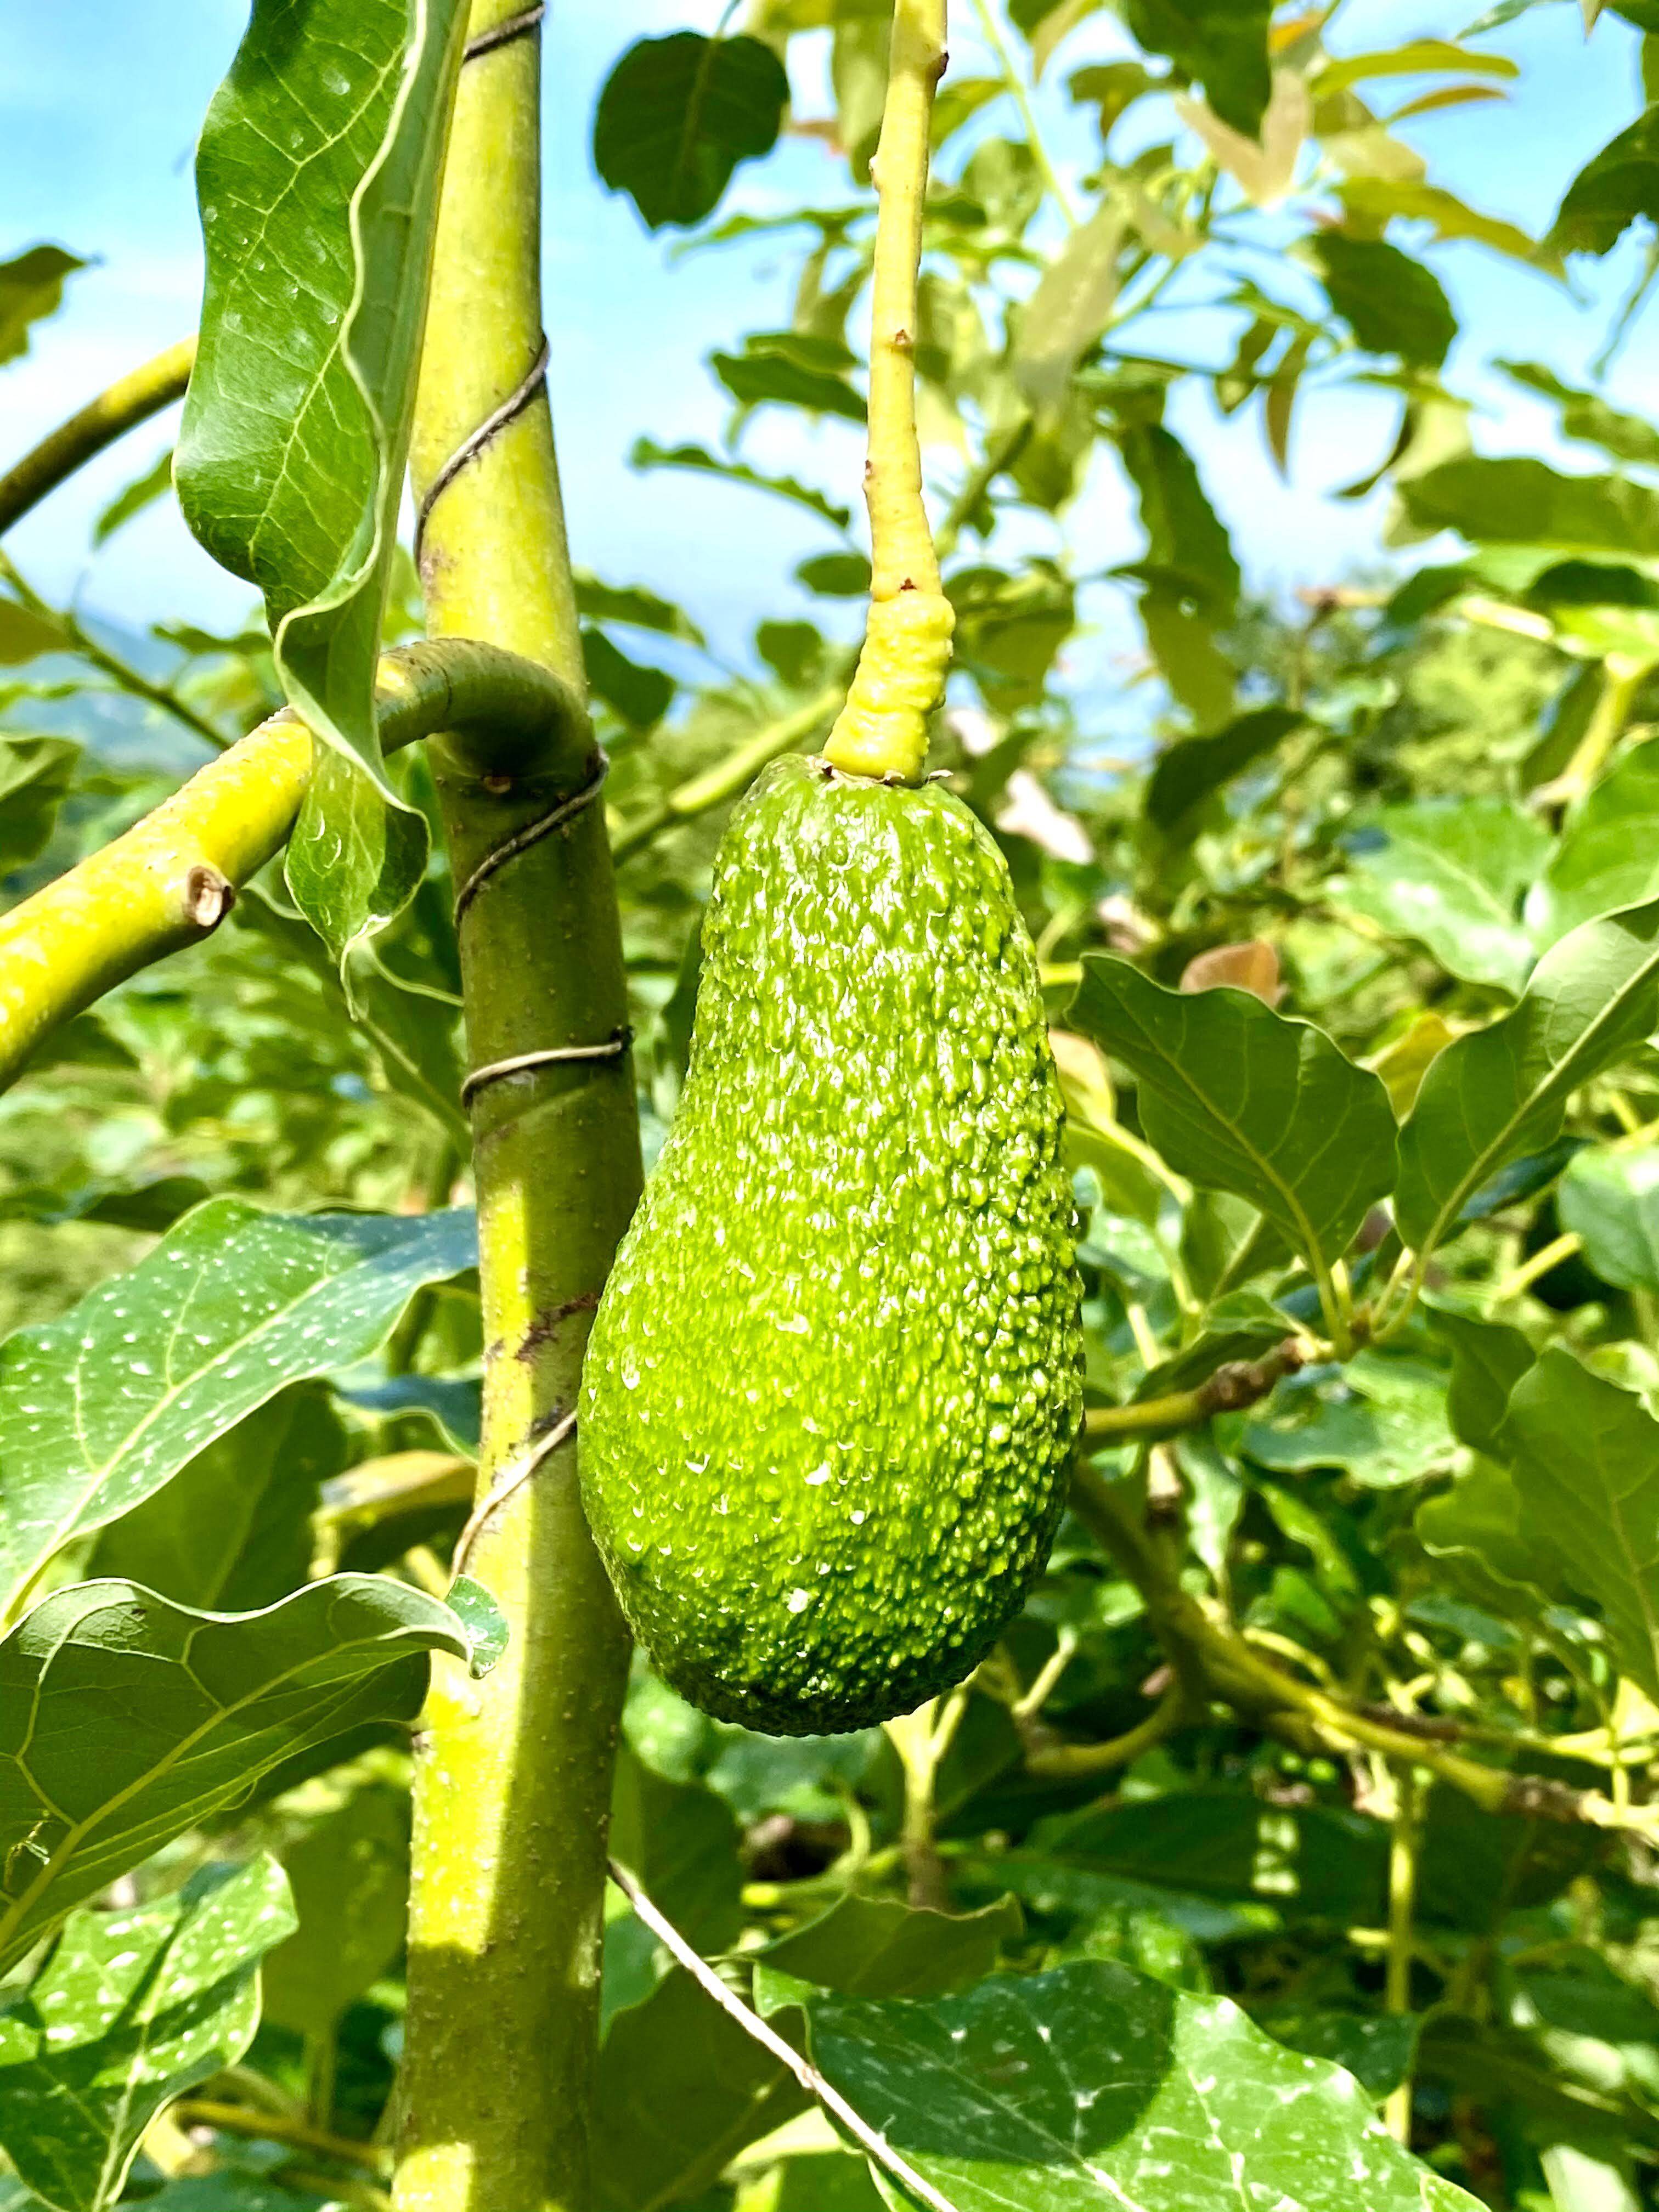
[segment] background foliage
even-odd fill
[[[708,1721],[635,1670],[613,1846],[675,1922],[960,2206],[1190,2205],[1244,2179],[1267,2201],[1624,2212],[1659,2187],[1659,1917],[1645,1776],[1659,1727],[1659,427],[1522,360],[1503,372],[1556,409],[1578,465],[1481,455],[1445,363],[1457,327],[1432,247],[1461,238],[1536,270],[1540,300],[1659,210],[1659,135],[1640,87],[1541,240],[1449,193],[1390,124],[1505,95],[1510,1],[1461,35],[1355,55],[1319,11],[1124,0],[1125,58],[1067,70],[1066,41],[1092,0],[1012,0],[995,73],[945,81],[917,357],[958,660],[934,762],[1000,836],[1039,948],[1066,1088],[1088,1298],[1089,1465],[1046,1577],[991,1663],[922,1723],[823,1741],[774,1741]],[[408,1742],[427,1650],[468,1648],[442,1598],[477,1440],[479,1364],[449,887],[438,839],[422,877],[343,996],[334,958],[269,870],[209,943],[136,979],[57,1036],[0,1106],[0,1538],[14,1624],[0,1650],[1,1947],[16,1970],[0,2002],[0,2203],[235,2211],[382,2201],[400,2024]],[[824,617],[762,622],[754,675],[720,667],[688,609],[621,578],[581,580],[587,667],[607,750],[648,1144],[660,1144],[686,1065],[701,904],[725,806],[768,756],[822,732],[848,674],[841,610],[868,581],[848,485],[781,477],[749,459],[744,433],[763,410],[862,421],[860,347],[887,23],[879,0],[761,0],[720,40],[684,31],[629,50],[593,124],[599,176],[698,246],[787,252],[798,276],[788,327],[732,333],[709,363],[732,409],[723,447],[638,446],[641,514],[712,472],[815,515],[823,542],[799,573]],[[9,903],[105,842],[281,697],[265,630],[123,639],[41,600],[9,567],[0,603],[0,865]],[[599,2101],[605,2204],[834,2212],[882,2201],[778,2063],[723,2019],[612,1893]],[[1307,394],[1353,380],[1394,396],[1393,525],[1372,569],[1283,606],[1257,599],[1168,412],[1191,380],[1252,417],[1282,468]],[[1137,502],[1146,546],[1113,580],[1136,604],[1145,650],[1120,699],[1063,680],[1079,619],[1073,502],[1103,451]],[[726,183],[789,130],[830,137],[847,165],[838,204],[721,220]],[[42,343],[75,257],[40,246],[0,268],[0,356]],[[1159,349],[1159,307],[1186,298],[1224,317],[1228,348],[1204,367]],[[1098,164],[1082,199],[1057,176],[1047,136],[1062,106],[1098,118]],[[827,37],[833,114],[790,113],[784,64]],[[434,816],[423,764],[373,761],[402,808]],[[1167,119],[1167,140],[1115,155],[1142,102]],[[390,635],[417,627],[413,571],[398,557]],[[170,491],[154,471],[110,507],[104,531]],[[94,1743],[76,1717],[101,1696],[123,1718]]]

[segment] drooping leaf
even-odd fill
[[[1558,1205],[1562,1228],[1582,1237],[1585,1261],[1598,1277],[1614,1286],[1659,1294],[1659,1152],[1646,1148],[1639,1151],[1586,1150],[1574,1159],[1563,1179]]]
[[[100,547],[125,524],[171,491],[173,483],[173,451],[167,448],[150,467],[131,480],[101,511],[94,525],[93,543]]]
[[[394,1962],[404,1943],[409,1860],[409,1812],[406,1796],[383,1783],[370,1781],[352,1792],[337,1809],[313,1823],[285,1854],[283,1863],[299,1925],[265,1961],[262,1978],[266,2017],[307,2037],[331,2036],[345,2008],[368,1990]]]
[[[1379,810],[1344,832],[1350,871],[1335,895],[1340,903],[1367,916],[1391,933],[1423,944],[1451,975],[1518,993],[1533,963],[1536,947],[1520,918],[1521,901],[1543,866],[1553,842],[1537,816],[1504,799],[1474,798],[1455,802],[1428,799]]]
[[[1114,201],[1108,199],[1075,231],[1046,266],[1036,288],[1019,315],[1012,359],[1014,374],[1027,398],[1038,409],[1054,410],[1064,400],[1075,367],[1107,328],[1118,287],[1118,264],[1127,230],[1125,216]]]
[[[1617,408],[1600,394],[1570,386],[1543,364],[1508,360],[1497,363],[1514,381],[1553,401],[1559,410],[1562,432],[1567,437],[1597,445],[1617,458],[1648,466],[1659,465],[1659,428],[1647,419]]]
[[[636,43],[620,58],[601,92],[595,116],[592,148],[595,167],[607,186],[629,193],[647,228],[693,227],[714,212],[739,162],[765,155],[776,143],[789,95],[787,72],[772,48],[753,37],[712,38],[684,31]]]
[[[1164,832],[1173,830],[1213,793],[1274,750],[1303,720],[1297,714],[1285,708],[1271,707],[1252,709],[1212,734],[1176,740],[1160,753],[1147,784],[1145,805],[1148,818]]]
[[[1551,944],[1593,917],[1652,898],[1659,892],[1659,740],[1651,740],[1625,751],[1572,814],[1528,906],[1528,920],[1541,943]]]
[[[634,727],[646,730],[659,721],[674,698],[678,687],[673,678],[662,670],[635,661],[621,651],[603,631],[585,625],[581,634],[582,655],[589,688]]]
[[[639,470],[671,468],[711,475],[738,484],[763,490],[807,509],[838,528],[845,528],[850,520],[850,509],[829,500],[824,494],[792,477],[760,472],[748,465],[714,456],[701,447],[688,443],[667,449],[647,437],[636,441],[629,453],[629,465]]]
[[[813,2060],[835,2086],[959,2212],[1190,2212],[1199,2205],[1293,2203],[1309,2212],[1450,2212],[1475,2202],[1415,2160],[1388,2136],[1366,2094],[1338,2067],[1276,2045],[1227,1999],[1189,1996],[1112,1963],[1079,1960],[1037,1976],[991,1978],[961,1996],[885,2003],[816,1992],[804,1997]]]
[[[605,582],[586,570],[579,570],[574,577],[578,611],[586,620],[621,623],[699,646],[704,642],[702,632],[682,608],[644,586],[616,586]]]
[[[1348,1060],[1332,1040],[1310,1024],[1281,1016],[1247,993],[1224,988],[1188,995],[1166,990],[1121,960],[1091,956],[1067,1019],[1137,1076],[1141,1126],[1168,1164],[1203,1187],[1232,1190],[1257,1206],[1307,1257],[1324,1261],[1340,1255],[1374,1201],[1391,1187],[1395,1123],[1380,1079]]]
[[[1131,32],[1143,49],[1166,56],[1182,75],[1202,84],[1210,107],[1224,122],[1249,137],[1255,137],[1272,94],[1268,49],[1269,0],[1126,0],[1124,14]]]
[[[55,246],[42,243],[0,264],[0,364],[21,357],[27,352],[30,325],[54,315],[61,303],[64,283],[69,276],[88,265],[86,260]]]
[[[862,424],[867,416],[865,399],[846,380],[842,368],[846,349],[793,333],[750,335],[742,356],[715,351],[709,359],[718,378],[742,409],[751,409],[768,404],[782,404]]]
[[[465,1659],[469,1647],[456,1620],[438,1601],[389,1577],[353,1575],[313,1584],[262,1613],[228,1616],[198,1613],[122,1581],[82,1584],[49,1596],[0,1644],[0,1972],[14,1963],[65,1912],[210,1814],[240,1801],[264,1771],[368,1721],[411,1718],[425,1692],[424,1654],[441,1650]]]
[[[1567,1585],[1595,1602],[1603,1618],[1617,1667],[1651,1698],[1659,1700],[1659,1426],[1638,1397],[1595,1375],[1564,1350],[1549,1349],[1516,1383],[1498,1442],[1512,1467],[1528,1545],[1553,1562]]]
[[[283,1872],[264,1856],[240,1868],[207,1868],[178,1896],[138,1911],[76,1912],[22,2000],[0,2018],[0,2145],[37,2197],[62,2212],[102,2212],[116,2201],[149,2125],[176,2097],[242,2058],[259,2020],[258,1963],[296,1924]]]
[[[1232,612],[1240,586],[1240,569],[1225,528],[1213,510],[1189,453],[1173,434],[1158,423],[1127,427],[1118,438],[1125,467],[1139,494],[1140,521],[1147,534],[1148,546],[1141,559],[1123,572],[1170,587],[1200,615],[1213,623]]]
[[[311,1521],[321,1483],[341,1471],[349,1455],[349,1442],[327,1393],[320,1385],[300,1385],[284,1390],[206,1447],[160,1489],[103,1529],[88,1566],[92,1577],[132,1580],[182,1605],[222,1612],[252,1611],[276,1601],[307,1581],[313,1544]]]
[[[1408,366],[1439,368],[1457,332],[1457,319],[1441,285],[1430,269],[1384,240],[1354,237],[1342,231],[1323,230],[1310,242],[1334,309],[1350,326],[1358,344],[1368,352],[1396,356]]]
[[[466,1210],[408,1217],[270,1215],[228,1197],[213,1200],[186,1218],[134,1271],[103,1284],[59,1322],[17,1333],[0,1352],[0,1587],[12,1599],[66,1541],[104,1525],[152,1494],[208,1445],[289,1383],[349,1364],[378,1347],[416,1287],[461,1273],[476,1262],[475,1221]]]
[[[1559,1135],[1569,1092],[1649,1035],[1659,1013],[1659,902],[1584,924],[1544,955],[1516,1008],[1486,1030],[1456,1039],[1431,1066],[1401,1138],[1395,1216],[1402,1237],[1419,1249],[1431,1249],[1448,1235],[1467,1202],[1510,1159],[1541,1150]]]
[[[1525,457],[1486,459],[1466,455],[1402,480],[1398,489],[1406,513],[1413,524],[1424,531],[1454,529],[1474,542],[1649,556],[1659,554],[1659,491],[1620,477],[1565,476],[1541,461]]]
[[[38,857],[52,838],[60,806],[70,791],[81,756],[81,748],[65,738],[29,737],[9,734],[0,737],[0,877]]]
[[[1585,252],[1605,256],[1637,217],[1659,221],[1659,107],[1650,107],[1601,149],[1574,179],[1564,196],[1550,234],[1552,242],[1562,252]]]
[[[467,10],[452,0],[321,0],[297,13],[283,0],[259,0],[230,72],[214,100],[200,141],[197,176],[208,266],[201,337],[178,450],[175,479],[187,521],[214,558],[263,592],[284,690],[325,745],[289,852],[289,880],[299,905],[337,957],[403,908],[425,869],[427,824],[386,780],[374,712],[374,684],[406,456],[447,117]]]

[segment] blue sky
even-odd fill
[[[591,172],[586,138],[596,89],[620,50],[636,36],[718,20],[720,0],[631,0],[617,9],[553,0],[544,42],[549,104],[546,289],[554,396],[576,558],[616,581],[645,581],[684,601],[725,652],[738,654],[755,618],[787,608],[793,562],[826,542],[817,525],[769,501],[691,477],[635,476],[625,459],[635,435],[718,442],[727,409],[702,357],[743,331],[787,320],[790,252],[768,243],[672,260],[672,242],[647,235],[628,203],[605,195]],[[84,398],[191,325],[200,270],[191,173],[193,135],[246,19],[233,0],[58,0],[11,14],[0,101],[0,258],[48,238],[100,262],[72,282],[64,313],[40,331],[28,359],[0,371],[0,453],[19,450]],[[1525,72],[1511,100],[1428,117],[1403,129],[1431,159],[1433,176],[1481,207],[1537,231],[1549,221],[1563,182],[1631,113],[1637,68],[1635,34],[1608,16],[1587,44],[1574,0],[1555,0],[1482,43],[1515,55]],[[1328,493],[1376,465],[1392,428],[1390,402],[1354,394],[1308,406],[1299,419],[1288,487],[1267,459],[1255,410],[1224,422],[1196,392],[1176,413],[1255,583],[1278,591],[1335,580],[1376,554],[1382,501],[1336,505]],[[128,527],[94,561],[87,554],[89,520],[169,441],[168,423],[138,432],[17,530],[8,548],[42,587],[131,625],[165,617],[234,621],[249,597],[193,547],[169,502]],[[1451,381],[1479,402],[1476,441],[1486,451],[1553,450],[1550,412],[1485,369],[1491,358],[1519,354],[1579,377],[1638,260],[1631,240],[1606,264],[1575,264],[1576,299],[1561,287],[1468,245],[1429,253],[1467,325],[1450,363]],[[762,416],[744,450],[758,462],[790,468],[853,500],[860,441],[849,427]],[[740,176],[729,205],[763,212],[844,193],[844,173],[816,142],[797,141]],[[1352,52],[1460,29],[1479,0],[1346,0],[1336,46]],[[1069,542],[1087,567],[1133,557],[1139,542],[1126,497],[1108,463],[1066,520]],[[1073,39],[1052,71],[1057,146],[1074,173],[1087,167],[1093,134],[1059,91],[1071,68],[1121,50],[1121,33],[1105,15]],[[1635,331],[1612,380],[1625,402],[1659,412],[1658,308]],[[1215,318],[1179,311],[1139,326],[1139,343],[1196,359],[1217,352]],[[1073,674],[1104,682],[1130,634],[1121,611],[1103,605],[1094,647],[1079,647]],[[823,106],[822,56],[803,41],[797,100],[806,112]],[[970,10],[958,0],[954,65],[978,70]]]

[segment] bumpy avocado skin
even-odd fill
[[[1070,1186],[1060,1157],[1062,1116],[1032,952],[1000,854],[965,806],[938,785],[907,789],[835,774],[798,755],[769,768],[732,817],[715,866],[689,1076],[674,1125],[600,1304],[586,1361],[580,1417],[580,1472],[586,1511],[628,1620],[666,1680],[706,1711],[776,1735],[847,1731],[909,1710],[964,1677],[1018,1608],[1050,1548],[1080,1413],[1082,1353]]]

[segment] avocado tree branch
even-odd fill
[[[314,740],[291,710],[283,710],[232,747],[132,829],[0,918],[0,1090],[11,1083],[46,1034],[139,969],[210,934],[230,909],[236,891],[285,842],[311,777]],[[556,674],[496,647],[461,641],[411,646],[383,656],[378,674],[377,697],[382,745],[388,752],[442,729],[478,729],[498,768],[532,748],[556,744],[573,781],[579,772],[571,738],[586,725],[576,693]]]
[[[121,379],[57,428],[0,477],[0,536],[3,534],[50,493],[119,437],[185,395],[198,344],[193,334],[171,346]]]
[[[872,580],[866,639],[847,701],[825,749],[825,757],[842,771],[918,783],[925,770],[927,715],[939,698],[949,662],[954,614],[945,594],[924,501],[915,410],[914,356],[920,266],[933,99],[945,65],[946,0],[896,0],[884,121],[872,171],[879,203],[874,264],[866,486],[872,533]]]
[[[607,1820],[629,1642],[587,1528],[568,1450],[537,1461],[572,1415],[591,1317],[642,1184],[635,1084],[626,1048],[627,985],[611,858],[601,805],[573,807],[568,758],[559,746],[501,764],[464,734],[441,738],[429,752],[455,883],[477,886],[458,924],[469,1060],[495,1077],[471,1092],[485,1371],[477,1525],[466,1570],[489,1590],[510,1629],[503,1658],[477,1683],[460,1666],[435,1668],[416,1754],[402,2114],[394,2200],[399,2212],[589,2212]],[[540,665],[578,698],[584,684],[580,629],[545,385],[532,371],[543,357],[539,13],[514,0],[472,0],[447,163],[410,453],[429,635],[486,639]],[[595,790],[591,738],[578,745]]]
[[[1259,1360],[1223,1363],[1200,1384],[1189,1389],[1111,1407],[1092,1408],[1085,1414],[1084,1436],[1096,1449],[1128,1441],[1152,1442],[1200,1425],[1222,1412],[1243,1410],[1269,1395],[1280,1379],[1300,1371],[1307,1356],[1299,1340],[1290,1336]]]
[[[1177,1559],[1164,1552],[1128,1503],[1128,1490],[1084,1463],[1073,1470],[1072,1505],[1146,1603],[1149,1621],[1180,1677],[1304,1747],[1342,1753],[1363,1747],[1402,1763],[1413,1762],[1454,1786],[1484,1810],[1622,1830],[1659,1841],[1659,1807],[1620,1807],[1599,1792],[1577,1790],[1549,1778],[1521,1775],[1475,1761],[1415,1731],[1405,1717],[1386,1721],[1333,1693],[1296,1679],[1261,1656],[1231,1625],[1215,1617],[1181,1585]]]

